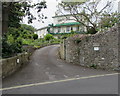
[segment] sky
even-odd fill
[[[38,20],[33,21],[32,25],[31,23],[30,25],[31,25],[37,29],[41,29],[40,28],[48,26],[48,24],[54,23],[53,22],[53,18],[52,17],[54,16],[57,9],[57,7],[56,7],[58,3],[59,2],[62,0],[44,0],[48,3],[46,3],[47,5],[47,9],[43,9],[41,12],[46,16],[48,17],[45,21],[44,19],[44,23],[40,22],[36,21]],[[114,0],[113,9],[114,10],[118,10],[118,3],[120,0]],[[40,0],[32,0],[32,3],[36,3],[42,1]],[[100,6],[103,6],[104,5],[106,0],[102,0],[102,2]],[[23,23],[27,24],[27,18],[24,18],[23,21]],[[33,16],[37,16],[37,14],[34,10],[33,8],[32,13],[35,15]]]
[[[29,24],[38,29],[46,26],[49,24],[53,23],[53,19],[52,18],[55,14],[57,3],[60,1],[58,0],[44,0],[48,3],[46,3],[47,5],[47,9],[43,9],[41,12],[46,16],[48,17],[46,18],[48,19],[44,20],[44,23],[40,22],[36,21],[38,20],[33,21],[33,24]],[[27,20],[28,19],[24,18],[23,23],[27,24]],[[32,12],[35,16],[36,15],[38,14],[36,12],[32,10]],[[39,2],[42,0],[33,0],[33,2]]]

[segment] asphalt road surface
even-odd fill
[[[57,51],[59,47],[59,45],[51,45],[53,46],[49,46],[36,50],[32,56],[30,62],[25,66],[19,70],[14,74],[4,79],[2,83],[3,89],[0,89],[1,90],[3,90],[3,94],[117,94],[118,92],[118,76],[116,73],[116,72],[93,69],[82,67],[78,65],[74,65],[66,62],[60,59],[59,59]],[[109,75],[104,75],[104,74],[108,74]]]

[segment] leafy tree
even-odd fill
[[[54,37],[54,36],[50,34],[48,34],[43,38],[48,41],[55,38]]]
[[[87,30],[89,32],[92,34],[96,33],[97,31],[98,23],[101,16],[106,10],[107,13],[106,9],[109,8],[110,10],[112,2],[113,1],[108,1],[106,5],[101,7],[101,10],[100,7],[98,11],[98,9],[99,3],[100,5],[101,0],[91,1],[93,0],[87,0],[84,2],[63,2],[59,3],[58,8],[58,12],[62,14],[68,19],[70,20],[74,20],[82,24]],[[64,11],[67,13],[72,15],[73,19],[69,19],[67,16],[65,16]]]
[[[33,26],[24,24],[21,24],[21,28],[25,30],[27,30],[31,32],[34,32],[35,30],[35,28]]]
[[[20,21],[22,21],[23,17],[26,16],[28,17],[28,23],[32,23],[33,20],[36,20],[36,16],[35,18],[34,16],[31,12],[30,10],[33,8],[36,9],[37,13],[38,12],[39,21],[43,21],[41,20],[48,18],[41,13],[40,12],[41,10],[47,8],[46,3],[45,1],[39,2],[41,3],[33,4],[31,2],[27,1],[25,2],[3,2],[2,5],[2,18],[3,16],[2,20],[3,19],[2,23],[3,27],[2,25],[2,31],[3,35],[8,31],[8,27],[13,27],[17,28],[20,27]]]
[[[5,35],[7,35],[5,36],[7,39],[8,37],[6,37],[6,36],[8,36],[8,35],[12,35],[14,39],[17,39],[20,36],[20,32],[19,29],[13,27],[10,27],[8,28],[8,32]]]
[[[32,23],[33,20],[36,20],[36,16],[35,18],[33,14],[32,14],[30,10],[33,8],[37,11],[39,19],[39,21],[41,21],[47,18],[41,13],[40,13],[42,9],[43,9],[47,8],[46,3],[45,1],[41,1],[41,2],[36,4],[32,4],[32,3],[28,1],[24,2],[20,1],[21,2],[2,2],[2,32],[3,36],[2,41],[2,55],[3,57],[7,57],[12,56],[18,53],[22,52],[22,39],[33,38],[33,33],[35,29],[31,26],[30,26],[23,24],[21,26],[21,22],[23,18],[23,17],[27,16],[28,18],[28,23]]]
[[[32,39],[33,37],[33,36],[35,29],[33,26],[24,24],[21,24],[21,27],[19,29],[20,33],[20,37],[26,39]]]
[[[11,27],[9,27],[7,34],[4,35],[2,39],[2,57],[5,57],[3,58],[13,56],[18,53],[21,53],[22,51],[22,45],[23,39],[33,39],[34,30],[35,30],[32,26],[23,24],[22,23],[21,27],[17,28]]]
[[[21,53],[22,51],[22,42],[21,38],[13,39],[15,38],[11,35],[4,35],[2,38],[2,57],[5,58],[13,56],[18,53]]]
[[[110,27],[111,27],[115,25],[115,23],[118,24],[119,22],[120,17],[120,13],[116,12],[115,13],[107,14],[103,14],[102,18],[101,16],[101,22],[100,20],[99,25],[101,28]]]

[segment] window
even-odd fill
[[[70,18],[70,17],[66,17],[66,21],[71,19]]]
[[[77,26],[76,31],[79,31],[79,26]]]
[[[58,31],[59,34],[61,32],[61,28],[59,26]]]
[[[73,29],[73,27],[71,27],[71,32]]]
[[[67,27],[66,30],[66,32],[69,32],[70,31],[70,27]]]

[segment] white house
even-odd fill
[[[38,34],[38,38],[43,38],[46,34],[50,33],[51,34],[55,34],[53,35],[57,34],[66,33],[70,33],[74,31],[74,32],[81,33],[86,31],[86,28],[80,24],[80,23],[75,21],[73,16],[70,14],[66,15],[57,15],[53,17],[52,17],[54,21],[54,23],[52,24],[50,24],[46,27],[38,29],[35,33]]]
[[[53,33],[70,33],[72,31],[78,32],[82,32],[86,31],[86,28],[81,25],[83,24],[79,24],[81,23],[75,21],[73,16],[70,14],[66,15],[61,15],[55,16],[53,17],[54,21],[54,25],[52,27],[51,25],[50,32]]]
[[[44,38],[45,35],[48,34],[47,28],[49,27],[47,26],[48,27],[44,27],[39,29],[34,32],[34,33],[38,35],[38,38]]]

